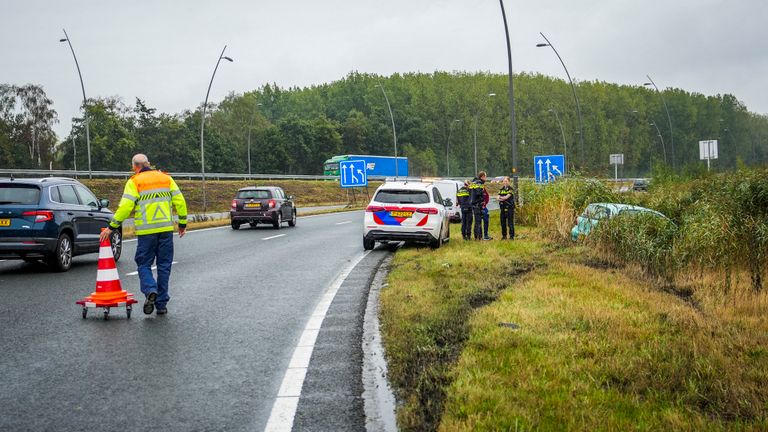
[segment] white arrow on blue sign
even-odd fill
[[[563,175],[565,164],[565,159],[564,155],[549,155],[545,156],[534,156],[534,165],[535,181],[538,183],[547,183],[555,181],[558,177],[562,177]]]
[[[339,166],[340,182],[340,186],[343,188],[360,187],[366,187],[368,184],[367,177],[366,160],[350,160],[348,161],[341,161]]]

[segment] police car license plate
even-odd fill
[[[6,219],[8,218],[4,219],[0,219],[0,226],[10,226],[10,219]]]
[[[246,203],[244,206],[244,208],[260,208],[261,206],[261,204],[259,203]]]
[[[390,214],[393,217],[410,217],[413,215],[413,211],[391,211]]]

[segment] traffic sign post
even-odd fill
[[[710,159],[718,159],[718,140],[700,140],[699,143],[700,156],[700,160],[707,160],[707,168],[709,173],[710,167]]]
[[[346,161],[341,161],[339,165],[340,184],[341,188],[366,187],[368,186],[367,175],[367,168],[365,160],[350,160]]]
[[[555,181],[558,177],[562,177],[565,166],[565,159],[564,155],[550,155],[546,156],[534,156],[534,165],[535,181],[538,183],[549,183]]]
[[[619,180],[618,179],[618,165],[623,165],[624,163],[624,155],[622,154],[611,154],[609,158],[609,161],[610,165],[614,165],[615,171],[615,181]]]

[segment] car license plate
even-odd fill
[[[0,226],[6,226],[4,227],[10,226],[10,219],[6,219],[8,218],[4,219],[0,219]]]
[[[413,211],[391,211],[390,214],[393,217],[410,217],[413,215]]]
[[[246,203],[244,206],[244,208],[260,208],[261,206],[261,204],[259,203]]]

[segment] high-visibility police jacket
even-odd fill
[[[480,209],[484,206],[484,181],[478,178],[474,178],[470,184],[470,194],[471,192],[470,201],[473,208]]]
[[[185,200],[175,181],[168,175],[159,171],[148,168],[144,168],[141,172],[133,176],[127,181],[119,206],[110,223],[111,228],[118,228],[133,212],[136,235],[145,235],[173,231],[173,221],[171,207],[175,208],[179,218],[179,227],[186,227],[187,208]]]
[[[471,207],[470,198],[470,191],[466,186],[462,186],[457,192],[456,197],[457,195],[457,203],[460,207],[465,209]]]
[[[499,201],[500,207],[505,208],[510,207],[514,208],[514,193],[513,189],[509,186],[503,186],[499,191],[498,195],[501,197],[506,197],[508,196],[511,197],[503,201]]]

